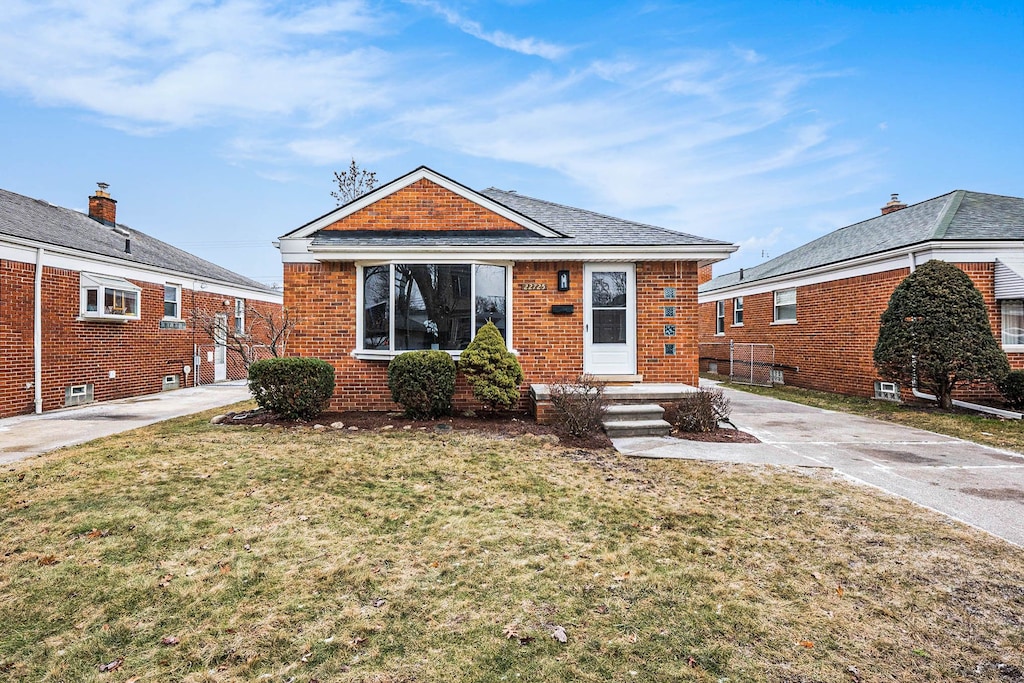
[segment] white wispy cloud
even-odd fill
[[[382,104],[388,95],[380,80],[388,68],[388,55],[371,47],[356,47],[324,53],[312,39],[373,31],[378,23],[361,0],[341,0],[291,12],[257,0],[230,0],[220,3],[180,0],[129,4],[105,0],[86,3],[9,1],[0,28],[0,89],[25,93],[42,104],[82,107],[125,127],[136,129],[192,126],[227,117],[254,117],[303,115],[308,122],[329,120],[346,111]]]
[[[530,37],[520,38],[499,30],[487,31],[477,22],[464,17],[454,10],[433,0],[402,0],[408,4],[427,8],[444,18],[451,25],[469,35],[489,43],[497,47],[528,55],[537,56],[550,60],[558,60],[570,52],[570,48]]]

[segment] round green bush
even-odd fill
[[[309,419],[318,415],[326,409],[334,391],[334,367],[321,359],[300,357],[286,357],[261,360],[250,364],[248,379],[250,390],[259,406],[287,419]]]
[[[405,352],[392,359],[388,367],[388,384],[393,400],[403,407],[406,415],[413,418],[434,418],[450,414],[455,387],[456,367],[451,357],[446,351],[432,350]]]
[[[488,321],[478,332],[466,349],[461,353],[458,368],[465,376],[473,391],[474,396],[494,409],[500,408],[509,409],[518,404],[520,397],[519,387],[524,378],[521,366],[513,354],[508,350],[499,330],[492,322]]]
[[[1024,409],[1024,370],[1013,370],[1006,374],[998,384],[998,388],[1009,406],[1017,410]]]

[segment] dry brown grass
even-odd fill
[[[610,451],[567,450],[528,436],[501,440],[466,433],[342,432],[211,426],[196,418],[170,422],[14,465],[0,477],[0,673],[15,681],[505,681],[1006,681],[1024,657],[1024,551],[902,501],[845,483],[824,472],[626,459]],[[122,658],[119,668],[100,674],[99,666]],[[568,642],[551,637],[561,625]]]

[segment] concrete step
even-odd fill
[[[606,421],[614,421],[618,422],[634,420],[658,420],[663,418],[664,412],[664,408],[657,404],[645,403],[647,404],[617,404],[609,406],[606,412]]]
[[[649,419],[645,420],[605,421],[603,425],[607,435],[611,438],[634,436],[667,436],[671,431],[671,424],[661,419]]]

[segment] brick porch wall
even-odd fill
[[[43,274],[42,301],[42,394],[44,411],[64,407],[66,386],[93,383],[95,401],[108,400],[160,392],[164,375],[177,374],[180,386],[187,386],[182,367],[192,365],[193,339],[200,344],[213,342],[199,330],[194,331],[191,318],[193,307],[192,290],[183,288],[181,308],[186,330],[160,329],[159,324],[163,316],[163,283],[132,281],[142,288],[140,320],[123,322],[79,321],[80,291],[79,271],[44,267]],[[33,366],[34,264],[0,259],[0,346],[3,350],[3,370],[0,374],[0,417],[34,412]],[[229,325],[234,325],[234,298],[223,295],[195,292],[195,309],[227,313]],[[240,363],[229,362],[229,378],[245,378],[245,372]],[[280,312],[280,305],[248,300],[247,305]],[[111,370],[117,374],[115,378],[108,377]]]
[[[387,387],[387,360],[361,360],[350,356],[356,345],[356,271],[352,262],[328,262],[320,264],[284,264],[285,304],[301,322],[289,340],[290,355],[313,356],[330,362],[336,368],[336,388],[331,410],[396,410]],[[565,382],[577,378],[583,369],[583,262],[521,262],[512,268],[513,289],[511,306],[512,342],[524,371],[521,406],[525,408],[529,383]],[[688,261],[637,263],[637,370],[647,382],[697,383],[697,263]],[[460,376],[454,401],[457,408],[479,408]],[[564,292],[557,291],[557,270],[570,270],[571,290]],[[552,315],[552,305],[574,305],[573,315]],[[546,285],[544,290],[523,290],[525,283]],[[675,287],[676,299],[665,299],[665,287]],[[665,355],[665,343],[676,344],[675,355]],[[674,317],[665,317],[665,306],[675,307]],[[666,336],[666,324],[676,326],[673,336]]]
[[[733,327],[733,298],[725,299],[725,335],[715,335],[715,302],[700,304],[700,343],[767,343],[775,345],[775,365],[792,366],[783,370],[785,384],[842,394],[872,397],[877,377],[873,362],[873,351],[877,339],[880,319],[896,286],[909,274],[909,268],[894,270],[801,287],[797,291],[797,324],[772,325],[774,310],[773,292],[744,296],[744,326]],[[994,267],[992,263],[955,264],[967,273],[983,295],[996,339],[1001,337],[1000,316],[994,293]],[[994,397],[998,395],[990,385],[980,383],[959,388],[954,397],[964,400]],[[1008,354],[1012,368],[1024,368],[1024,353]],[[904,391],[904,399],[912,398],[908,386]]]

